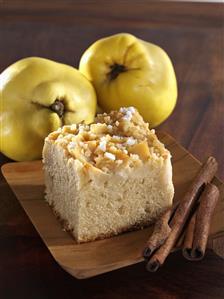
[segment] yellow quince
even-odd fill
[[[19,161],[38,159],[42,157],[41,156],[44,139],[49,133],[66,124],[70,124],[82,122],[87,123],[91,123],[94,118],[96,110],[96,96],[95,91],[91,83],[76,69],[70,66],[52,61],[47,59],[35,57],[31,57],[20,60],[8,67],[0,76],[0,151],[12,159]]]
[[[177,84],[173,66],[170,59],[164,50],[156,45],[149,43],[137,38],[130,34],[122,33],[98,40],[85,51],[81,58],[79,69],[94,85],[97,95],[99,106],[106,111],[115,110],[124,106],[132,106],[136,107],[143,117],[145,121],[149,122],[150,127],[155,127],[165,120],[171,113],[175,106],[177,98]]]

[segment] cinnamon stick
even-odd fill
[[[204,185],[212,180],[217,170],[218,165],[214,157],[209,157],[205,163],[204,163],[193,181],[184,197],[180,202],[179,206],[177,208],[172,220],[172,229],[168,237],[164,243],[152,256],[149,260],[146,266],[147,270],[154,272],[162,265],[177,241],[187,220],[194,205],[198,198],[199,193]]]
[[[218,200],[219,195],[219,191],[216,186],[208,183],[202,194],[200,198],[200,204],[198,210],[194,214],[191,219],[188,226],[184,241],[182,252],[184,257],[190,261],[194,261],[201,260],[204,256],[205,251],[208,239],[209,231],[212,215]],[[195,244],[195,250],[193,248]]]
[[[211,221],[219,196],[219,192],[218,188],[214,185],[212,184],[208,184],[205,189],[200,199],[200,203],[196,216],[195,230],[194,235],[193,246],[191,254],[192,260],[196,261],[201,260],[204,256],[208,239]]]
[[[164,243],[168,236],[171,230],[171,229],[168,223],[170,218],[171,213],[171,209],[169,207],[164,213],[155,224],[153,232],[150,238],[147,242],[146,246],[143,253],[143,257],[147,260],[150,256],[155,250],[156,249]]]
[[[164,243],[168,236],[171,231],[170,222],[175,211],[179,203],[180,202],[176,202],[173,206],[168,208],[161,216],[156,223],[155,223],[153,232],[146,244],[146,246],[143,252],[143,257],[147,260],[157,248],[158,248]]]
[[[186,259],[191,260],[192,258],[191,254],[192,252],[193,241],[195,228],[196,218],[196,211],[192,216],[187,227],[186,234],[184,238],[184,240],[182,252],[183,255]]]

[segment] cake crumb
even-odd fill
[[[137,140],[133,138],[129,137],[131,138],[128,138],[127,142],[126,140],[126,145],[130,145],[129,146],[136,144]]]
[[[68,145],[68,149],[70,150],[75,148],[76,147],[76,143],[71,141]]]
[[[101,151],[105,152],[106,150],[106,144],[107,144],[106,140],[102,140],[101,142],[100,140],[99,146],[98,146]]]
[[[105,152],[104,155],[105,157],[113,161],[117,160],[116,159],[116,156],[114,154],[107,152]]]

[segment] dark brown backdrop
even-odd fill
[[[212,153],[219,162],[219,176],[224,179],[224,136],[224,41],[223,4],[183,3],[137,1],[36,1],[0,0],[0,71],[18,59],[28,56],[41,56],[77,66],[83,50],[98,38],[120,32],[129,32],[163,47],[169,54],[174,64],[178,80],[179,90],[179,99],[174,114],[158,129],[167,131],[201,160]],[[2,177],[0,181],[1,198],[0,203],[0,291],[4,298],[84,298],[150,298],[186,298],[224,298],[224,262],[210,251],[204,261],[192,265],[182,259],[179,253],[171,254],[165,266],[156,274],[145,273],[143,263],[84,281],[79,281],[66,274],[53,260],[22,210]],[[1,165],[8,160],[0,154]]]

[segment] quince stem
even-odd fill
[[[110,66],[111,71],[109,73],[110,80],[113,80],[117,78],[120,73],[124,72],[128,71],[127,70],[126,66],[119,64],[116,63]]]
[[[59,117],[62,117],[64,113],[64,107],[65,109],[63,102],[57,99],[56,99],[54,103],[51,105],[50,104],[50,109],[58,114]]]

